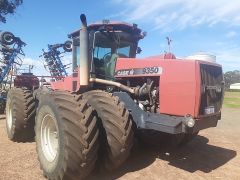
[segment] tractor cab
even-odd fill
[[[138,48],[138,41],[144,37],[144,36],[139,28],[138,29],[136,24],[132,25],[126,23],[103,21],[102,23],[98,23],[89,25],[87,29],[88,31],[89,42],[88,43],[89,51],[88,58],[90,66],[89,68],[90,76],[103,79],[114,80],[114,75],[116,62],[118,57],[125,58],[135,58]],[[73,70],[75,70],[79,67],[80,63],[80,43],[79,38],[80,34],[78,30],[70,35],[73,40]]]

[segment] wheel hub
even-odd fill
[[[53,162],[55,159],[58,153],[59,146],[58,135],[58,131],[57,126],[55,122],[53,117],[49,114],[48,114],[44,116],[41,126],[41,145],[43,153],[45,157],[49,162]]]

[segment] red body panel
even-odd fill
[[[51,87],[54,89],[58,89],[70,91],[76,91],[80,89],[80,85],[79,80],[80,80],[79,75],[80,74],[76,72],[74,76],[73,75],[71,76],[66,77],[62,80],[57,81],[55,82],[51,82]]]
[[[199,64],[202,63],[208,63],[208,62],[188,60],[172,59],[159,59],[155,57],[143,59],[119,58],[116,65],[116,70],[127,69],[141,68],[152,67],[162,67],[162,73],[160,76],[160,85],[159,90],[160,94],[159,98],[160,106],[160,113],[181,116],[185,116],[186,114],[190,114],[197,118],[200,104],[200,81],[201,83]],[[121,78],[138,77],[144,75],[129,75],[125,77],[121,76]],[[147,75],[150,76],[155,76],[153,75]]]

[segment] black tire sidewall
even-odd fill
[[[12,90],[10,93],[9,91],[8,98],[6,104],[6,127],[8,138],[12,140],[13,138],[14,140],[15,133],[16,123],[17,121],[16,104],[13,92]],[[8,123],[8,108],[11,107],[12,107],[12,125],[10,129],[9,130]]]
[[[46,95],[43,99],[43,103],[40,101],[36,118],[36,125],[35,129],[36,137],[36,141],[38,157],[44,171],[47,175],[49,177],[57,177],[55,176],[60,173],[57,172],[59,171],[63,168],[64,156],[65,158],[64,151],[65,141],[63,129],[62,130],[61,118],[56,107],[56,105],[50,96]],[[58,131],[58,135],[59,147],[57,155],[54,161],[53,162],[49,162],[46,158],[42,150],[41,143],[41,126],[43,119],[43,118],[46,114],[50,114],[53,118],[56,124]]]
[[[84,98],[87,99],[88,103],[97,111],[98,117],[101,122],[99,126],[102,131],[101,142],[102,140],[101,150],[102,148],[101,156],[99,160],[99,164],[105,163],[102,167],[102,165],[99,167],[104,170],[104,169],[110,171],[117,168],[124,163],[129,156],[132,147],[133,141],[133,132],[131,128],[129,132],[126,128],[125,130],[125,125],[132,124],[130,114],[126,117],[125,115],[128,111],[117,97],[113,96],[109,93],[103,91],[98,90],[94,91],[90,91],[84,94]],[[116,136],[121,137],[125,136],[129,138],[124,139],[124,143],[120,143],[117,139],[121,138],[115,138]],[[118,132],[118,136],[116,133],[114,138],[111,134],[113,132]],[[117,110],[115,111],[107,111],[111,109]],[[119,118],[112,121],[113,118]],[[122,139],[119,141],[123,141],[123,137]],[[132,125],[129,125],[130,126],[132,129]],[[119,125],[116,126],[115,123]],[[122,108],[123,105],[123,110]]]
[[[14,88],[10,89],[7,96],[6,109],[6,128],[7,134],[9,139],[15,142],[27,142],[32,141],[35,135],[33,129],[34,126],[35,108],[33,103],[35,103],[33,98],[30,93],[23,89],[19,88]],[[12,126],[8,127],[9,118],[8,117],[9,113],[8,113],[10,108],[11,108],[12,122]]]

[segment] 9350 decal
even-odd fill
[[[142,75],[158,75],[162,74],[162,67],[144,67],[146,68],[142,68],[128,69],[122,69],[115,72],[115,76],[127,76]]]
[[[146,67],[148,68],[143,68],[143,74],[160,74],[158,73],[162,70],[158,67]]]

